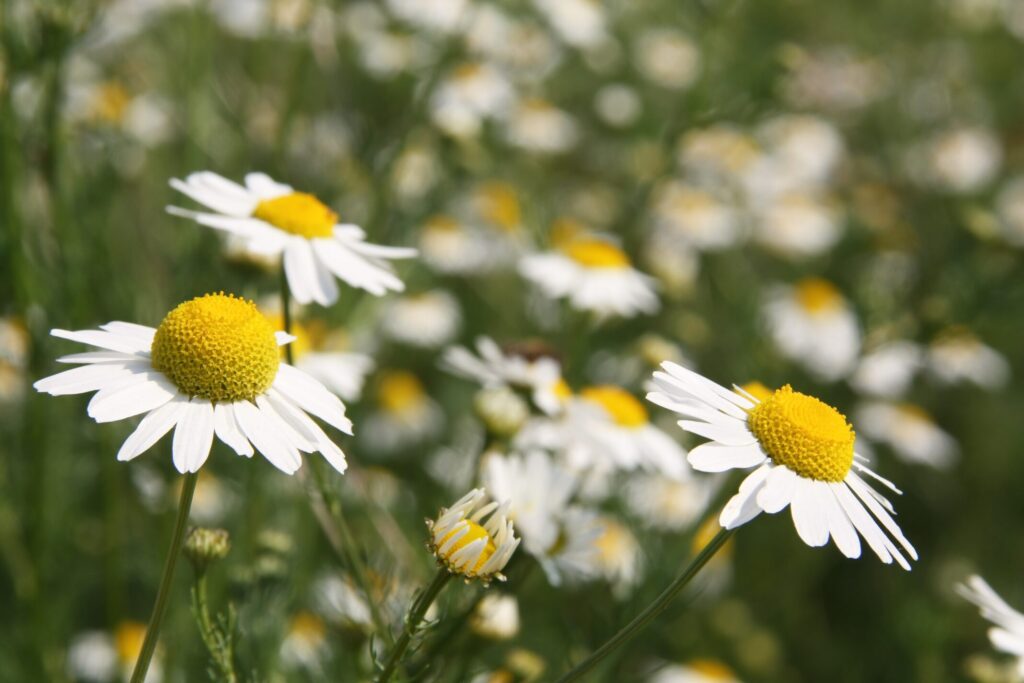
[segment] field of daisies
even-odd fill
[[[7,0],[0,3],[0,681],[35,682],[685,683],[954,682],[1024,681],[1024,4],[1020,0],[770,1],[742,0]]]

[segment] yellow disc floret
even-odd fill
[[[639,427],[648,424],[648,414],[642,403],[631,394],[618,387],[607,385],[588,387],[581,390],[580,396],[603,407],[617,425],[630,428]]]
[[[151,348],[153,367],[169,378],[183,394],[216,402],[232,402],[253,399],[270,387],[277,373],[279,362],[278,349],[273,327],[251,301],[220,293],[202,296],[180,304],[165,317],[156,331]]]
[[[425,397],[425,391],[421,382],[415,375],[407,371],[390,371],[382,373],[379,381],[377,398],[381,407],[389,413],[401,413],[421,403]]]
[[[259,202],[253,213],[253,217],[264,221],[281,230],[309,239],[330,237],[338,218],[337,214],[311,194],[297,192]]]
[[[830,312],[841,308],[843,304],[843,296],[831,282],[821,278],[806,278],[798,283],[795,288],[796,299],[801,307],[809,313],[814,314]]]
[[[631,264],[627,255],[618,247],[605,241],[593,239],[580,239],[567,244],[564,248],[565,253],[573,260],[582,265],[589,268],[600,268],[617,269],[628,268]]]
[[[486,539],[484,548],[474,566],[470,569],[460,571],[469,574],[474,574],[480,571],[489,558],[495,553],[496,547],[489,534],[484,527],[477,523],[469,520],[463,520],[441,539],[437,546],[437,556],[448,564],[455,553],[472,543],[480,539]],[[467,529],[456,541],[446,548],[448,541],[458,534],[462,533],[463,529]]]
[[[843,481],[853,464],[855,433],[845,417],[835,409],[816,398],[794,391],[790,385],[785,385],[753,408],[749,413],[748,421],[751,430],[763,448],[775,463],[785,466],[804,478],[830,482]]]

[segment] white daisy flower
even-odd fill
[[[685,664],[671,664],[660,669],[647,679],[647,683],[741,683],[734,672],[730,668],[718,661],[701,659],[689,661]]]
[[[924,353],[920,346],[908,341],[891,341],[880,346],[863,356],[849,380],[852,387],[860,393],[867,395],[889,398],[897,397],[905,393],[915,375],[924,366]]]
[[[529,391],[534,404],[545,413],[551,415],[559,413],[571,393],[561,376],[561,364],[541,349],[527,345],[514,345],[503,349],[492,339],[482,336],[477,338],[475,347],[476,353],[462,346],[448,347],[442,357],[441,364],[443,368],[456,375],[476,381],[486,388],[510,387]]]
[[[689,37],[678,31],[666,28],[657,28],[644,31],[637,41],[634,52],[634,61],[639,72],[652,83],[667,89],[680,90],[688,87],[694,83],[699,76],[701,61],[699,49]]]
[[[943,188],[956,193],[969,193],[979,190],[995,177],[999,170],[1003,156],[1003,150],[999,141],[990,130],[980,127],[959,127],[940,134],[931,141],[926,152],[927,167],[925,171],[931,181]]]
[[[831,249],[841,239],[843,227],[839,213],[830,203],[810,194],[799,192],[791,192],[776,197],[758,210],[758,219],[755,223],[754,238],[770,250],[783,255],[797,258],[819,255]]]
[[[820,278],[807,278],[792,287],[781,287],[768,297],[765,307],[766,324],[781,353],[793,361],[799,363],[823,380],[832,381],[843,377],[854,368],[860,348],[861,338],[857,319],[846,300],[834,285]]]
[[[294,668],[319,669],[328,652],[327,633],[326,625],[320,617],[308,611],[300,611],[291,617],[280,651],[282,663],[287,667]]]
[[[67,673],[71,679],[95,683],[105,683],[114,678],[118,669],[118,654],[112,637],[105,631],[87,631],[78,634],[73,638],[68,648],[66,660]]]
[[[734,247],[742,237],[740,217],[738,211],[709,192],[682,182],[673,180],[663,184],[655,191],[653,212],[655,227],[664,230],[693,248],[704,251],[718,251]]]
[[[894,404],[883,402],[870,402],[859,407],[854,414],[854,423],[869,439],[889,445],[898,456],[909,462],[929,465],[941,469],[952,465],[958,454],[958,447],[954,438],[937,426],[931,416],[918,406],[904,403]]]
[[[1010,375],[1010,366],[1002,354],[982,342],[969,331],[963,328],[953,328],[939,335],[930,345],[927,351],[926,360],[929,371],[941,381],[950,384],[970,382],[984,389],[998,389],[1005,385]]]
[[[521,259],[519,265],[520,274],[538,286],[547,297],[555,299],[567,298],[574,309],[593,312],[602,318],[613,316],[633,317],[639,313],[655,313],[660,307],[653,278],[634,269],[628,256],[622,249],[605,240],[594,238],[578,238],[567,243],[560,251],[528,255]]]
[[[1024,615],[1011,607],[979,576],[973,575],[963,584],[957,586],[957,593],[980,608],[982,616],[994,624],[988,633],[989,639],[996,650],[1010,654],[1017,658],[1017,673],[1024,678]]]
[[[471,629],[478,635],[494,640],[507,640],[513,638],[519,633],[520,625],[518,602],[515,595],[495,593],[488,593],[480,602],[475,610],[470,622]]]
[[[504,582],[505,578],[501,572],[520,543],[520,539],[515,537],[513,523],[506,518],[508,503],[484,502],[487,497],[484,489],[473,489],[450,508],[442,508],[437,520],[426,520],[430,534],[430,548],[440,564],[447,568],[450,573],[463,576],[467,581],[478,578],[487,585],[493,578]]]
[[[602,532],[595,541],[597,550],[596,563],[599,574],[611,584],[616,597],[622,598],[640,581],[643,565],[640,545],[635,536],[627,526],[612,518],[604,516],[600,518]]]
[[[497,115],[509,107],[515,94],[512,85],[500,70],[487,63],[468,62],[457,66],[440,84],[431,97],[431,118],[437,126],[447,133],[456,137],[470,137],[479,134],[483,120]]]
[[[624,500],[630,512],[641,519],[651,528],[667,531],[679,531],[691,527],[699,518],[710,503],[718,488],[718,484],[711,479],[694,477],[682,480],[674,479],[657,474],[642,473],[631,478],[624,488]]]
[[[578,48],[594,48],[607,40],[605,13],[600,3],[589,0],[534,0],[534,4],[545,17],[560,37],[568,44]]]
[[[798,535],[810,547],[824,546],[831,537],[842,553],[851,559],[861,556],[860,536],[885,564],[895,561],[906,570],[911,568],[905,555],[916,560],[917,554],[892,517],[892,505],[859,475],[866,473],[897,493],[898,489],[862,464],[854,450],[855,432],[840,412],[815,398],[792,390],[788,384],[761,401],[739,389],[732,391],[676,364],[667,363],[653,376],[657,389],[648,395],[648,400],[687,417],[678,423],[686,431],[712,440],[690,451],[689,462],[697,470],[711,472],[755,468],[723,510],[718,521],[725,528],[733,529],[755,518],[760,512],[777,513],[789,506]]]
[[[381,373],[377,383],[376,403],[378,408],[364,419],[360,437],[368,447],[383,453],[394,453],[437,436],[444,423],[444,413],[441,408],[427,393],[420,379],[410,372],[401,370],[389,370]]]
[[[565,152],[574,146],[579,136],[577,124],[571,115],[544,100],[534,98],[522,101],[513,107],[506,122],[506,137],[511,144],[529,151],[550,154]]]
[[[462,315],[457,300],[448,292],[441,290],[433,290],[417,294],[404,296],[387,302],[381,314],[381,327],[383,332],[393,340],[421,348],[436,348],[448,342],[457,334],[462,321]]]
[[[54,395],[97,392],[88,405],[88,415],[100,423],[146,414],[118,452],[118,461],[130,461],[145,451],[174,428],[173,463],[180,472],[197,472],[207,459],[215,436],[241,455],[251,457],[257,450],[278,469],[292,475],[302,464],[300,453],[320,452],[339,473],[347,469],[345,455],[307,414],[313,414],[346,434],[353,432],[341,401],[308,374],[279,361],[279,346],[294,339],[274,329],[252,302],[222,294],[211,294],[184,302],[170,312],[156,329],[131,323],[111,322],[96,330],[72,331],[53,329],[52,335],[96,347],[102,350],[70,355],[57,360],[81,366],[35,382],[35,389]]]
[[[170,213],[192,219],[205,226],[239,235],[247,239],[251,249],[264,254],[282,255],[289,286],[295,299],[304,304],[313,301],[325,306],[335,303],[339,294],[335,278],[379,296],[389,291],[402,291],[405,285],[395,274],[388,260],[410,258],[417,254],[415,249],[377,245],[366,242],[364,230],[353,224],[339,224],[337,214],[311,194],[296,191],[290,186],[278,183],[263,173],[247,173],[244,187],[211,172],[191,173],[185,180],[171,179],[170,186],[210,209],[213,213],[191,211],[172,206],[167,208]]]
[[[578,470],[602,469],[655,471],[678,482],[689,478],[691,472],[686,463],[686,450],[669,436],[651,423],[649,414],[641,401],[625,390],[610,384],[583,388],[570,405],[568,420],[572,434],[567,456],[571,465]]]

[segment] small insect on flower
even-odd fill
[[[169,213],[195,220],[199,224],[240,236],[247,240],[252,250],[265,255],[282,255],[288,283],[296,300],[304,304],[312,301],[327,306],[337,301],[339,294],[334,277],[379,297],[389,291],[402,291],[405,285],[394,273],[389,260],[411,258],[417,255],[416,249],[372,244],[365,241],[365,232],[356,225],[339,223],[337,214],[313,195],[295,191],[291,186],[278,183],[263,173],[246,174],[244,187],[212,172],[200,172],[189,175],[185,180],[171,179],[170,186],[215,212],[199,212],[173,207],[167,207]]]
[[[251,457],[257,449],[276,467],[290,475],[302,465],[299,453],[320,452],[336,470],[343,473],[347,466],[344,453],[306,413],[312,414],[343,432],[352,434],[352,424],[345,414],[345,405],[319,382],[291,365],[280,363],[278,347],[295,339],[283,332],[277,332],[251,301],[220,293],[197,297],[174,308],[156,329],[132,323],[110,322],[96,330],[70,331],[55,329],[50,334],[103,349],[61,357],[57,361],[82,365],[35,382],[35,389],[55,396],[96,392],[86,411],[96,422],[110,422],[145,414],[135,431],[125,440],[116,458],[128,462],[147,450],[174,428],[173,463],[180,472],[197,472],[209,456],[214,435],[240,455]]]
[[[867,474],[898,494],[896,487],[863,464],[854,449],[855,432],[840,412],[814,397],[795,391],[787,384],[762,400],[738,388],[729,390],[700,375],[668,361],[654,375],[656,390],[648,394],[649,401],[689,418],[679,421],[681,429],[712,440],[691,450],[688,459],[694,469],[709,472],[756,468],[741,484],[738,492],[726,505],[719,518],[721,526],[730,529],[743,525],[764,511],[774,515],[789,506],[798,535],[810,547],[824,546],[831,537],[842,553],[851,559],[861,556],[861,536],[886,565],[894,560],[906,570],[911,568],[904,554],[916,560],[917,553],[893,519],[893,506],[859,475]]]
[[[487,498],[484,489],[473,489],[450,508],[442,508],[437,520],[426,520],[431,536],[428,546],[440,564],[453,574],[461,575],[467,582],[473,579],[479,579],[486,584],[495,579],[502,581],[507,579],[501,572],[520,543],[520,539],[515,537],[513,523],[507,519],[508,503],[491,502],[481,505]]]

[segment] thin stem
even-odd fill
[[[237,683],[238,677],[234,669],[233,642],[233,620],[229,617],[226,631],[222,632],[220,626],[215,626],[209,614],[207,595],[207,584],[205,572],[199,572],[196,577],[196,581],[193,590],[193,605],[202,640],[210,656],[220,673],[224,683]]]
[[[701,551],[684,571],[642,612],[589,656],[560,678],[556,683],[567,683],[578,679],[589,671],[612,651],[632,638],[664,611],[678,594],[699,572],[736,530],[722,528],[717,534]]]
[[[387,683],[402,660],[411,642],[412,638],[430,606],[447,583],[451,579],[452,575],[445,567],[440,567],[432,582],[414,602],[405,620],[404,627],[401,635],[396,643],[375,682],[380,683]]]
[[[184,477],[179,503],[176,523],[153,610],[142,647],[129,683],[143,683],[158,641],[159,633],[170,592],[172,582],[186,527],[198,477],[198,473],[187,473]]]
[[[290,289],[284,264],[283,255],[280,268],[282,311],[284,326],[284,332],[291,335],[292,321],[290,306]],[[284,345],[285,354],[286,360],[289,365],[294,365],[293,349],[290,343]]]

